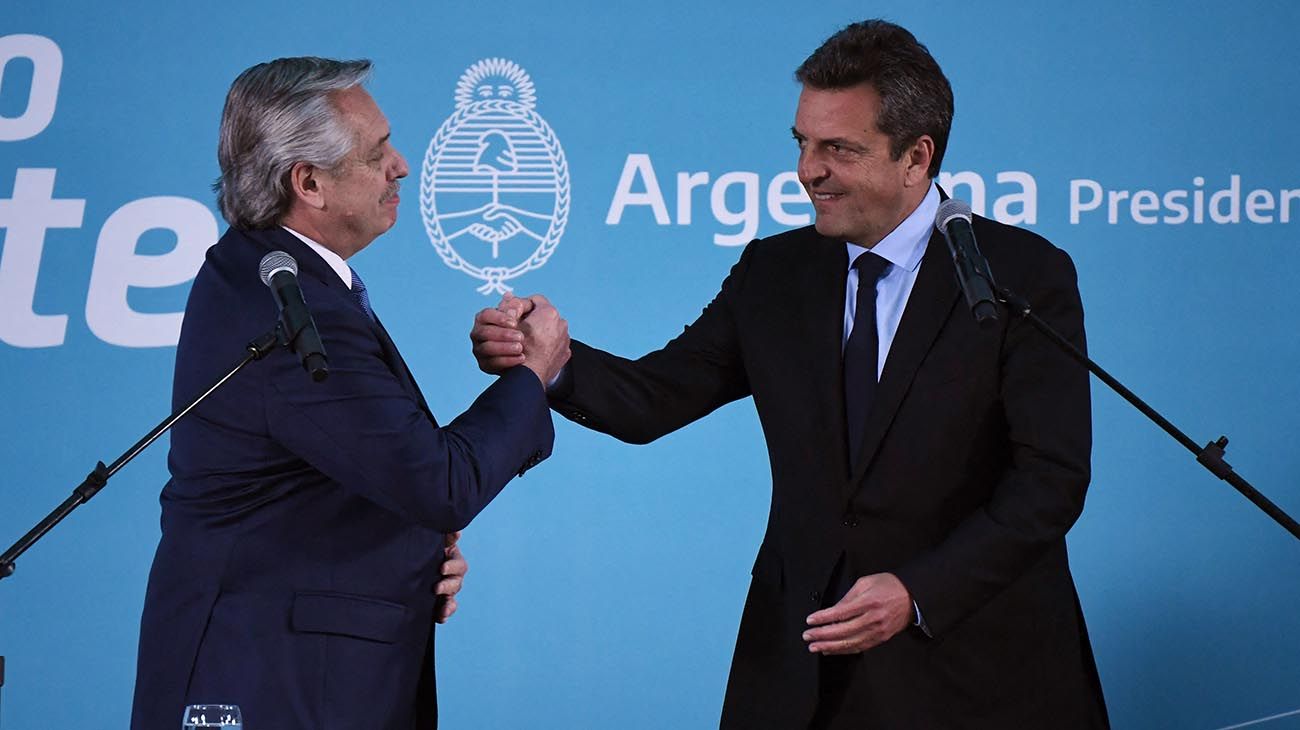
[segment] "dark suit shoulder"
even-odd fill
[[[773,276],[783,280],[817,262],[825,262],[829,257],[840,263],[845,257],[844,242],[823,237],[811,225],[752,241],[746,248],[736,267],[762,277]]]
[[[747,246],[747,252],[752,251],[754,256],[769,257],[793,257],[806,256],[810,247],[843,246],[843,242],[837,242],[820,235],[813,226],[806,226],[763,238],[756,239]]]
[[[1076,271],[1068,253],[1037,233],[980,216],[973,216],[973,227],[978,245],[989,261],[993,273],[1000,283],[1022,288],[1044,278],[1074,280]]]

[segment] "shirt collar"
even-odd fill
[[[848,265],[851,269],[854,260],[862,253],[869,250],[888,261],[895,266],[910,271],[915,271],[923,258],[927,243],[931,235],[940,200],[939,192],[936,184],[932,181],[928,192],[916,209],[883,239],[870,249],[846,241],[848,256]]]
[[[349,265],[339,255],[304,235],[286,226],[281,226],[287,231],[295,236],[320,256],[335,272],[350,290],[352,285],[352,271]]]

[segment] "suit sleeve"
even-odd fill
[[[919,605],[930,631],[937,636],[979,609],[1034,567],[1050,550],[1060,550],[1063,561],[1064,536],[1081,513],[1090,476],[1091,423],[1088,372],[1024,319],[1017,318],[1007,326],[1000,364],[999,393],[1006,428],[1007,460],[988,500],[959,523],[940,544],[903,565],[896,572]],[[1052,248],[1046,261],[1035,272],[1025,294],[1043,320],[1081,351],[1086,350],[1082,309],[1073,265],[1065,252]]]
[[[515,477],[551,454],[553,429],[543,390],[534,373],[521,366],[505,372],[450,424],[439,428],[403,387],[384,358],[377,336],[359,312],[323,298],[313,303],[331,365],[330,377],[322,383],[310,382],[291,353],[279,352],[265,364],[272,369],[263,383],[267,428],[272,437],[308,464],[352,492],[414,522],[448,533],[463,528]]]
[[[750,393],[733,312],[741,297],[755,244],[751,243],[731,270],[718,293],[693,324],[660,349],[635,360],[622,358],[575,341],[566,374],[549,395],[553,409],[572,421],[630,443],[646,444]]]

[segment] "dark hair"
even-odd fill
[[[937,177],[946,148],[953,115],[953,97],[950,84],[937,63],[926,48],[906,29],[886,21],[875,19],[849,25],[829,38],[799,66],[795,73],[796,80],[808,87],[825,90],[847,88],[866,83],[871,84],[881,98],[881,105],[877,121],[878,129],[891,139],[891,157],[897,161],[905,150],[924,134],[934,139],[935,149],[928,172],[929,177]]]

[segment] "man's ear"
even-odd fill
[[[906,185],[911,186],[922,184],[928,184],[929,180],[928,172],[935,150],[934,140],[928,135],[922,135],[903,153],[908,164],[905,171]]]
[[[289,177],[292,195],[304,205],[314,209],[321,209],[326,205],[321,184],[322,170],[306,162],[298,162],[292,166]]]

